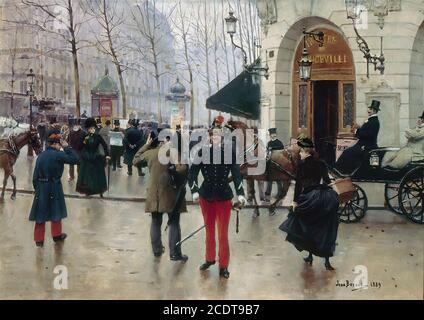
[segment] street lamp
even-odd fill
[[[33,88],[35,80],[35,76],[32,67],[27,75],[27,83],[29,87],[27,94],[29,97],[29,113],[30,118],[29,121],[30,131],[32,128],[32,101],[35,94]],[[33,150],[30,144],[28,144],[27,154],[28,158],[33,156]]]
[[[358,4],[358,0],[345,0],[347,18],[352,20],[353,27],[356,34],[356,41],[358,45],[359,49],[364,55],[367,62],[367,78],[369,78],[369,65],[373,63],[375,71],[380,71],[380,74],[383,75],[385,70],[385,58],[383,52],[383,37],[381,37],[380,50],[380,56],[370,54],[370,49],[367,43],[364,38],[360,35],[356,26],[356,21],[360,16],[362,12],[361,8]],[[386,10],[382,4],[386,0],[374,0],[374,8],[377,8],[375,13],[379,18],[379,25],[381,29],[384,25],[384,12],[389,9],[386,4]]]
[[[234,43],[234,35],[236,34],[237,24],[238,19],[234,16],[234,12],[230,10],[229,15],[225,20],[227,28],[227,32],[230,36],[232,45],[236,48],[240,49],[243,54],[243,68],[247,73],[256,75],[263,76],[268,80],[269,74],[268,72],[269,68],[266,60],[266,67],[259,67],[251,65],[248,65],[247,60],[247,56],[246,52],[243,47],[240,46]],[[257,59],[258,63],[260,63],[260,58]],[[266,58],[267,60],[267,53]]]
[[[35,76],[32,67],[27,75],[27,81],[29,88],[27,92],[27,94],[29,97],[29,103],[30,115],[29,124],[31,128],[32,126],[32,100],[35,94],[33,88],[35,80]]]
[[[298,61],[299,65],[299,76],[302,81],[308,81],[311,77],[312,60],[309,58],[309,54],[306,48],[304,46],[302,54],[302,58]]]
[[[317,32],[307,32],[305,27],[303,30],[303,45],[302,58],[298,61],[299,67],[299,76],[302,81],[307,81],[311,79],[312,60],[310,59],[308,51],[306,47],[306,38],[309,37],[313,38],[318,44],[321,48],[324,44],[324,38],[325,34],[321,31]]]

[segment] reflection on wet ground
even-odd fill
[[[410,223],[386,211],[370,211],[360,224],[340,225],[337,252],[331,263],[338,269],[334,272],[325,271],[323,258],[315,258],[313,266],[306,266],[302,259],[307,253],[300,253],[284,240],[285,236],[277,228],[285,218],[288,211],[280,209],[275,216],[269,217],[265,209],[257,220],[251,218],[252,210],[244,209],[240,215],[240,232],[236,235],[234,214],[230,227],[231,262],[230,267],[231,276],[229,280],[219,279],[217,265],[204,272],[199,272],[198,267],[204,260],[204,231],[200,232],[183,244],[183,252],[190,257],[186,264],[169,261],[169,247],[161,258],[154,258],[151,251],[149,235],[150,216],[144,213],[142,203],[115,202],[97,199],[67,199],[69,218],[64,221],[64,230],[70,236],[63,245],[54,245],[48,230],[44,249],[37,249],[32,240],[33,225],[28,219],[32,196],[20,194],[15,202],[7,199],[0,209],[0,299],[26,298],[47,299],[394,299],[423,299],[423,243],[424,227]],[[186,235],[203,224],[198,206],[189,206],[189,212],[181,217],[182,234]],[[352,291],[352,287],[340,286],[348,281],[352,283],[358,275],[353,272],[354,267],[364,265],[369,283],[380,283],[380,288],[370,286],[366,289]],[[55,268],[60,265],[66,266],[68,273],[68,290],[54,290]],[[164,244],[168,237],[164,231]]]

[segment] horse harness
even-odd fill
[[[14,140],[13,139],[14,136],[10,134],[8,137],[8,143],[10,147],[10,149],[8,148],[0,148],[0,155],[5,152],[9,153],[16,157],[18,157],[20,153],[19,149],[18,149]]]

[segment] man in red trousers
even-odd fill
[[[54,242],[61,242],[68,236],[62,232],[62,225],[61,220],[67,217],[67,212],[61,179],[64,169],[64,164],[74,165],[78,164],[78,156],[69,146],[67,142],[63,140],[59,130],[53,129],[48,132],[47,141],[48,146],[46,150],[38,156],[33,176],[33,185],[35,190],[35,194],[30,215],[29,220],[35,222],[34,237],[37,247],[43,247],[45,234],[45,222],[51,221],[51,231]]]
[[[215,227],[217,224],[218,232],[219,250],[218,254],[219,258],[220,277],[229,278],[229,273],[228,268],[230,256],[230,251],[228,237],[228,228],[231,214],[233,193],[229,184],[228,177],[231,172],[239,202],[243,205],[247,203],[244,195],[243,184],[239,166],[236,162],[234,149],[230,156],[232,160],[230,164],[223,160],[225,151],[222,128],[222,117],[217,117],[214,122],[210,131],[210,144],[207,148],[203,148],[201,152],[210,152],[207,157],[209,161],[202,162],[192,165],[189,172],[188,181],[193,197],[193,201],[199,201],[204,219],[206,230],[206,261],[200,266],[200,270],[207,270],[210,266],[215,264],[216,257]],[[198,188],[197,179],[201,170],[204,180],[200,188]],[[202,156],[202,160],[207,158]],[[232,143],[231,140],[226,143]]]

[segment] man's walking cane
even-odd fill
[[[111,169],[110,171],[111,160],[107,160],[108,164],[108,172],[107,183],[107,187],[108,195],[109,195],[110,179],[110,173]]]
[[[239,231],[239,212],[242,208],[243,207],[240,202],[236,202],[235,204],[234,202],[233,208],[236,212],[237,215],[236,220],[236,233],[240,232]],[[189,239],[206,227],[206,225],[203,225],[203,226],[199,228],[190,234],[180,241],[176,243],[176,246],[180,246],[181,244]]]

